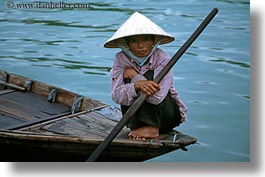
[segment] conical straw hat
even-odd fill
[[[120,27],[114,34],[104,45],[104,47],[109,48],[118,48],[117,43],[119,43],[127,47],[127,43],[124,38],[129,36],[147,34],[156,36],[155,37],[155,42],[158,42],[160,39],[160,44],[163,44],[171,42],[174,40],[174,37],[167,33],[160,27],[149,19],[143,15],[137,12],[134,12],[128,20],[123,23]]]

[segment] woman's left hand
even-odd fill
[[[138,73],[137,72],[134,68],[125,68],[123,74],[123,78],[133,79]]]

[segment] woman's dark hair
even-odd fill
[[[129,41],[129,38],[132,36],[126,36],[128,37],[124,37],[124,38],[126,42],[128,46],[129,44],[128,45]],[[152,37],[153,41],[155,40],[155,36],[151,34],[144,34],[142,35],[147,35]]]

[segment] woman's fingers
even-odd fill
[[[135,87],[136,91],[141,91],[147,94],[148,95],[152,95],[160,89],[159,84],[155,83],[154,81],[148,80],[140,80],[135,82]]]
[[[152,81],[148,81],[144,82],[144,83],[141,88],[141,91],[147,94],[148,95],[152,95],[159,90],[159,85],[156,83]]]

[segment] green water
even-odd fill
[[[135,11],[139,11],[154,21],[176,38],[175,42],[160,47],[172,56],[187,39],[210,11],[215,7],[219,8],[219,12],[215,18],[174,67],[175,85],[182,99],[188,107],[188,120],[177,129],[197,138],[199,143],[188,147],[189,151],[177,151],[149,160],[153,161],[192,161],[199,162],[203,161],[210,162],[250,161],[250,58],[249,0],[208,0],[202,1],[196,0],[178,1],[174,0],[164,1],[153,0],[131,1],[120,0],[114,1],[101,1],[91,2],[89,8],[77,9],[62,9],[58,8],[48,9],[27,8],[21,9],[6,8],[8,1],[0,1],[0,69],[22,75],[63,88],[117,106],[111,99],[109,74],[114,56],[118,49],[104,49],[103,44],[128,17]],[[87,1],[80,0],[76,1],[63,1],[72,3],[77,2],[89,2]],[[24,0],[25,3],[34,2]]]

